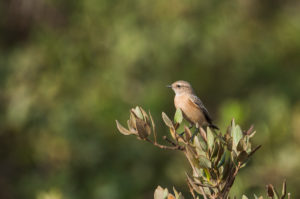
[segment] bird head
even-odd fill
[[[185,94],[183,93],[192,94],[194,92],[192,87],[190,83],[186,81],[180,80],[178,81],[177,81],[173,83],[172,84],[167,86],[167,87],[172,88],[172,89],[175,93],[176,95]]]

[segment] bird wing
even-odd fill
[[[212,120],[207,109],[205,107],[202,102],[197,96],[193,95],[191,95],[189,99],[189,100],[193,106],[194,106],[202,111],[208,123],[211,124],[212,122]]]

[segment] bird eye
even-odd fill
[[[177,87],[178,88],[182,87],[178,84]]]

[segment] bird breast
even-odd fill
[[[188,94],[183,94],[181,95],[176,95],[174,99],[174,102],[176,109],[179,108],[182,110],[183,114],[185,119],[194,124],[195,124],[198,122],[199,125],[203,125],[204,122],[206,122],[205,116],[204,115],[200,108],[191,100]]]

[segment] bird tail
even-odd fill
[[[219,130],[219,129],[216,125],[212,124],[210,124],[209,127],[214,129]]]

